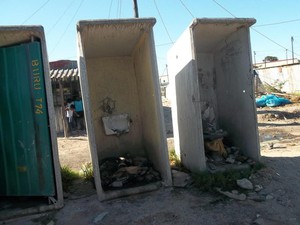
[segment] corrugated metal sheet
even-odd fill
[[[77,62],[73,60],[58,60],[60,61],[50,62],[50,76],[52,80],[60,79],[64,80],[69,79],[78,79],[79,73],[78,74]]]
[[[51,79],[61,79],[70,78],[78,76],[78,69],[76,68],[77,69],[72,68],[69,68],[65,69],[58,69],[50,70],[50,75]]]
[[[40,42],[34,42],[15,46],[0,48],[0,104],[1,108],[0,113],[0,157],[0,196],[55,196],[55,191],[53,165],[48,117],[46,99]]]

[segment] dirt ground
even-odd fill
[[[157,191],[130,196],[103,202],[98,202],[95,190],[86,193],[74,194],[65,199],[63,208],[59,210],[9,221],[2,224],[45,224],[50,225],[55,224],[59,225],[74,224],[137,225],[194,225],[198,224],[209,225],[248,225],[252,224],[265,225],[300,225],[300,102],[285,106],[270,108],[257,109],[261,148],[261,162],[267,166],[252,177],[252,183],[262,185],[261,195],[266,196],[266,200],[258,201],[247,199],[243,201],[228,199],[202,192],[192,187],[186,188],[162,187]],[[83,135],[67,138],[58,138],[60,161],[62,165],[67,165],[79,171],[82,164],[90,160],[87,137]],[[167,123],[167,133],[171,134],[170,125],[170,108],[164,107]],[[172,145],[172,137],[167,140]]]

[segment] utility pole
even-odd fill
[[[134,16],[135,18],[139,18],[138,9],[137,0],[133,0],[134,10]]]
[[[291,39],[292,51],[292,61],[294,64],[294,50],[293,45],[294,39],[292,35]]]
[[[254,65],[256,65],[256,53],[257,52],[253,51],[254,55]]]

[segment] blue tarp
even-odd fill
[[[272,107],[281,106],[287,104],[291,104],[291,103],[288,99],[280,97],[279,97],[275,95],[269,94],[271,95],[264,95],[259,98],[256,98],[256,106],[258,107],[262,107],[267,106]]]

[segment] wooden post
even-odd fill
[[[64,132],[64,137],[69,137],[69,134],[68,127],[65,115],[64,97],[63,92],[63,86],[61,81],[59,78],[59,83],[60,95],[61,109],[62,121]]]

